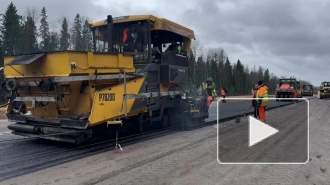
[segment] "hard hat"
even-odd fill
[[[211,78],[208,78],[207,82],[213,82],[213,78],[209,77]]]

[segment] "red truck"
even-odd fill
[[[282,78],[284,79],[280,79],[279,88],[277,89],[275,94],[276,98],[301,98],[302,96],[302,94],[300,88],[300,82],[295,79],[297,78]],[[279,99],[276,99],[276,101],[279,101]]]

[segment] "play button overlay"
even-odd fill
[[[269,126],[261,121],[258,120],[251,116],[249,116],[249,145],[250,147],[271,136],[277,133],[278,131],[278,130],[270,126]]]
[[[228,98],[228,103],[218,103],[218,120],[220,120],[217,125],[217,161],[221,164],[306,164],[309,160],[309,104],[308,100],[299,98],[298,102],[288,101],[278,101],[274,98],[269,98],[266,109],[266,124],[253,116],[254,107],[248,109],[251,104],[251,98],[237,99],[232,99]],[[231,116],[230,120],[221,121],[221,117]],[[271,108],[276,106],[278,108]]]

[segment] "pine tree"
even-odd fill
[[[84,25],[82,31],[82,35],[83,47],[85,51],[92,51],[93,45],[92,36],[89,24],[88,25],[88,20],[86,19],[84,23]]]
[[[236,91],[236,93],[241,94],[243,93],[244,89],[244,67],[240,61],[239,58],[235,66],[234,70],[233,81]]]
[[[196,83],[196,77],[194,76],[195,66],[196,65],[195,56],[193,52],[190,52],[188,55],[189,67],[190,71],[189,78],[189,85],[191,85],[195,82]],[[198,89],[199,85],[197,84],[194,84]]]
[[[69,32],[68,23],[66,17],[64,17],[62,24],[62,26],[60,38],[60,50],[68,50],[70,45],[70,36]]]
[[[196,69],[196,73],[195,71],[196,75],[195,78],[197,85],[200,85],[203,81],[204,83],[206,79],[206,75],[204,71],[203,71],[205,63],[203,61],[202,56],[200,56],[197,58]]]
[[[210,77],[212,77],[216,86],[214,87],[216,87],[216,91],[219,91],[219,85],[220,87],[218,80],[217,76],[218,77],[217,67],[216,54],[217,53],[214,53],[210,63]]]
[[[50,48],[49,47],[50,40],[49,25],[47,21],[47,19],[46,10],[44,6],[41,11],[41,19],[40,24],[41,22],[40,29],[40,34],[41,38],[40,47],[42,51],[49,51]]]
[[[23,40],[24,48],[24,53],[32,53],[37,52],[38,48],[37,37],[37,31],[33,17],[29,16],[25,22],[24,27],[24,42]]]
[[[267,68],[264,73],[264,84],[267,85],[270,83],[270,76],[269,71]]]
[[[4,65],[4,60],[3,56],[4,54],[2,46],[3,45],[1,37],[0,38],[0,67],[3,67]],[[0,73],[0,80],[3,80],[4,79],[3,70],[1,70]],[[1,97],[0,99],[1,103],[3,103]]]
[[[2,40],[0,36],[0,67],[3,67],[4,65],[3,53],[2,44]],[[0,93],[1,97],[0,95],[0,102],[1,104],[5,103],[5,99],[2,93]],[[5,70],[1,70],[0,73],[0,80],[3,81],[4,79],[4,75],[3,71]],[[0,28],[1,30],[1,26]]]
[[[21,20],[21,16],[17,14],[17,10],[14,4],[11,2],[7,8],[6,12],[3,16],[3,27],[1,31],[2,33],[3,50],[5,55],[13,55],[21,53],[20,48],[21,43],[22,39],[21,35],[22,33],[20,21]]]
[[[3,67],[4,65],[3,54],[4,56],[3,45],[1,34],[0,34],[0,67]],[[1,22],[0,27],[0,33],[3,33],[1,32],[3,31],[2,24],[2,17],[0,17],[0,24]]]
[[[218,81],[219,85],[218,84],[220,91],[223,86],[224,88],[225,83],[224,85],[224,63],[226,59],[224,49],[220,49],[218,56],[218,67],[217,65],[218,71],[217,69],[218,73],[218,79],[219,77]]]
[[[78,13],[75,17],[74,22],[72,33],[72,38],[73,46],[74,50],[80,50],[80,51],[84,50],[82,36],[82,29],[81,18],[79,14]]]
[[[50,35],[49,50],[52,51],[57,51],[59,48],[60,43],[60,39],[58,33],[56,32],[51,32]]]
[[[231,64],[229,58],[227,57],[224,67],[224,86],[228,89],[230,94],[234,93],[233,90],[233,78],[232,74],[233,76],[232,69],[233,69]]]
[[[264,70],[263,69],[260,65],[258,69],[257,76],[258,80],[263,80],[264,76],[264,74],[263,76]]]

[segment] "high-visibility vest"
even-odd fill
[[[268,90],[264,87],[266,86],[264,86],[260,87],[257,91],[256,98],[257,102],[262,98],[261,106],[263,107],[267,106],[268,102]],[[260,96],[260,91],[264,91],[264,93],[263,97]]]
[[[215,99],[216,99],[217,95],[215,88],[214,86],[214,88],[211,92],[211,96]]]
[[[222,92],[222,96],[225,96],[225,90],[220,91]]]
[[[217,97],[216,90],[214,88],[212,91],[212,97],[215,99]]]
[[[177,50],[178,50],[178,54],[182,53],[181,52],[181,48],[182,49],[181,45],[178,45]]]

